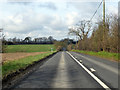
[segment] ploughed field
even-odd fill
[[[44,53],[48,53],[46,52],[33,52],[29,53],[23,52],[18,52],[14,53],[3,53],[2,56],[2,61],[3,63],[7,61],[11,61],[21,59],[19,58],[24,58],[28,56],[33,56]]]
[[[6,53],[2,53],[2,62],[14,60],[19,60],[17,59],[23,58],[29,56],[33,56],[44,53],[46,53],[52,51],[50,50],[55,51],[55,49],[54,45],[8,45],[5,52]]]

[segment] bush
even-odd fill
[[[67,50],[70,51],[73,49],[74,49],[75,45],[71,44],[70,43],[67,47]]]

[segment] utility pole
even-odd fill
[[[105,24],[105,0],[103,0],[103,21]]]
[[[105,51],[105,0],[103,0],[103,51]]]

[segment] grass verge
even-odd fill
[[[118,53],[114,53],[106,52],[103,51],[99,52],[88,51],[76,50],[72,50],[73,52],[77,52],[90,55],[95,56],[97,56],[103,58],[112,60],[116,61],[120,61],[120,57],[119,59],[118,55],[119,57]]]
[[[35,62],[36,61],[37,61],[46,57],[56,52],[47,52],[49,53],[45,53],[38,55],[34,56],[30,56],[16,60],[12,61],[5,62],[2,66],[2,78],[3,78],[12,73],[22,68],[22,69],[27,67],[29,65]]]

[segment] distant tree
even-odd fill
[[[41,42],[43,42],[43,38],[39,38],[39,42],[43,43]]]
[[[5,39],[5,35],[4,35],[2,30],[4,29],[0,29],[0,45],[1,43],[0,48],[0,53],[2,53],[6,52],[7,46],[6,40]]]
[[[67,47],[68,52],[69,51],[73,49],[75,49],[75,45],[73,44],[69,44]]]
[[[26,42],[30,42],[31,41],[31,37],[27,37],[23,40]]]
[[[45,44],[47,42],[47,38],[46,37],[42,37],[42,40]]]
[[[49,36],[48,39],[50,42],[51,43],[53,43],[54,39],[52,36]]]
[[[60,44],[60,41],[54,41],[54,46],[56,47],[57,51],[63,50],[62,49],[62,48]]]
[[[72,44],[70,39],[66,38],[64,39],[63,39],[60,41],[55,41],[54,44],[58,51],[59,50],[67,50],[69,44]],[[70,47],[73,48],[73,47],[74,46]]]
[[[62,41],[55,41],[54,44],[57,50],[59,51],[63,50],[64,46],[65,48],[65,43]]]
[[[11,38],[8,39],[9,42],[13,42],[13,39]]]
[[[13,41],[14,45],[17,41],[16,37],[15,36],[12,41]]]
[[[17,41],[18,43],[21,42],[21,39],[18,38]]]
[[[38,42],[38,38],[34,38],[34,42],[38,43],[36,42]]]

